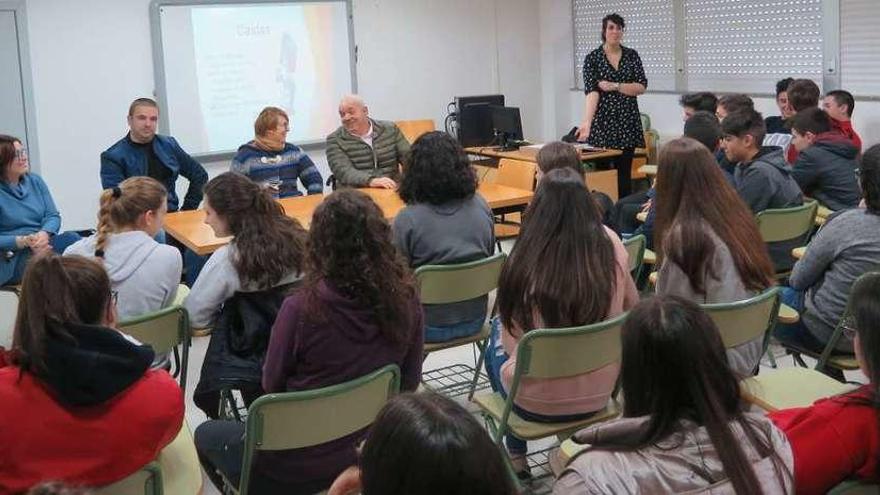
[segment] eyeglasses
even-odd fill
[[[110,300],[113,306],[117,306],[118,298],[119,294],[118,291],[112,290],[110,292]]]
[[[15,150],[15,157],[18,159],[23,159],[28,157],[28,152],[26,149],[22,148],[22,149]]]
[[[842,332],[844,337],[850,340],[852,340],[856,337],[857,333],[857,329],[855,328],[854,323],[851,319],[846,319],[842,324]]]

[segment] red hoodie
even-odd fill
[[[832,132],[838,132],[852,142],[857,149],[859,154],[861,154],[862,142],[859,136],[854,129],[851,121],[840,121],[829,117],[830,123],[831,121]],[[789,146],[787,151],[786,160],[789,165],[793,165],[796,161],[799,153],[794,145]]]
[[[794,470],[796,491],[799,495],[824,494],[832,487],[854,475],[859,478],[872,480],[876,478],[878,455],[880,451],[880,437],[877,411],[863,400],[870,398],[870,389],[866,386],[847,395],[819,400],[809,407],[777,411],[769,414],[770,418],[786,435],[791,445],[794,458]]]

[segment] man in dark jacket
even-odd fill
[[[121,181],[134,176],[148,176],[157,180],[166,187],[168,194],[168,212],[178,211],[179,202],[175,187],[178,176],[182,176],[190,182],[182,207],[184,211],[198,208],[203,196],[203,188],[209,178],[203,167],[182,149],[174,138],[156,134],[159,110],[155,101],[148,98],[138,98],[130,105],[128,117],[129,133],[101,154],[101,182],[104,189],[116,187]]]
[[[792,119],[792,144],[800,151],[792,169],[792,176],[805,193],[833,211],[856,207],[860,200],[860,191],[855,171],[858,167],[856,157],[859,151],[849,138],[833,129],[828,115],[822,109],[811,108],[800,112]]]
[[[792,207],[803,204],[803,196],[787,165],[781,147],[761,147],[765,133],[765,125],[761,114],[753,110],[742,110],[729,115],[721,122],[723,137],[722,146],[729,161],[736,164],[734,175],[734,186],[741,197],[752,210],[756,214],[767,209]],[[790,254],[791,250],[801,244],[802,238],[793,240],[768,244],[769,251],[777,271],[789,270],[795,261]]]
[[[342,126],[328,136],[326,142],[326,152],[328,163],[338,185],[354,187],[371,187],[393,189],[397,187],[396,181],[399,176],[399,166],[405,159],[409,151],[409,144],[399,129],[393,122],[373,120],[369,116],[367,107],[359,96],[350,95],[343,98],[339,106],[339,113]]]

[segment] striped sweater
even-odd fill
[[[279,192],[279,197],[283,198],[302,195],[296,184],[298,178],[309,194],[323,193],[323,181],[320,173],[308,155],[297,146],[287,142],[280,152],[265,151],[259,148],[252,141],[241,146],[232,161],[231,170],[246,175],[255,182],[267,184],[271,181],[280,181]]]

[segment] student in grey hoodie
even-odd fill
[[[786,208],[803,204],[803,195],[786,162],[782,149],[777,147],[762,147],[765,131],[765,124],[761,114],[753,110],[742,110],[729,114],[722,122],[723,137],[722,146],[728,160],[737,164],[734,174],[734,187],[755,215],[767,209]],[[790,270],[794,262],[790,254],[792,249],[803,244],[804,239],[795,239],[790,241],[767,243],[771,258],[777,272]]]
[[[101,258],[110,278],[112,289],[118,294],[117,309],[119,318],[123,320],[166,307],[174,300],[181,277],[182,263],[180,252],[174,247],[158,243],[154,238],[161,229],[167,208],[167,192],[163,185],[151,177],[139,176],[126,179],[117,186],[103,191],[101,195],[97,234],[76,242],[65,250],[64,255],[78,255]]]

